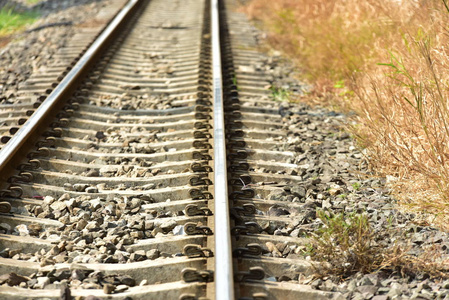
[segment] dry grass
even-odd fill
[[[448,230],[449,202],[449,60],[448,44],[449,7],[446,0],[369,0],[365,1],[349,0],[326,1],[322,0],[253,0],[243,9],[252,17],[262,21],[270,33],[269,40],[293,59],[304,71],[308,79],[316,87],[307,100],[326,102],[356,113],[357,126],[351,128],[362,146],[366,147],[373,169],[383,175],[389,175],[390,181],[395,186],[402,203],[417,211],[430,213],[435,217],[431,221]]]

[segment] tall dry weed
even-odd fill
[[[449,215],[449,68],[448,36],[449,10],[446,0],[338,0],[334,1],[316,0],[252,0],[244,9],[252,17],[262,21],[269,30],[269,41],[281,48],[303,69],[309,81],[316,86],[313,95],[321,99],[330,99],[344,109],[354,111],[358,125],[351,129],[366,148],[374,169],[391,179],[404,203],[417,210],[433,213],[437,222],[444,227]]]

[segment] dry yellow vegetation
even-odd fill
[[[389,178],[401,203],[416,211],[428,212],[434,217],[431,221],[448,230],[449,206],[449,33],[449,8],[446,0],[368,0],[364,1],[350,0],[278,0],[274,1],[252,0],[242,8],[250,17],[259,21],[269,33],[268,40],[272,45],[286,53],[304,72],[305,76],[314,87],[313,91],[305,97],[307,101],[336,105],[341,109],[354,112],[357,125],[350,128],[368,154],[373,170]]]

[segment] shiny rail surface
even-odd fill
[[[212,47],[213,69],[213,87],[214,109],[214,171],[215,219],[215,255],[216,259],[215,272],[216,300],[234,299],[232,258],[230,229],[229,204],[229,197],[227,187],[228,183],[226,156],[226,150],[223,99],[223,94],[221,56],[219,8],[218,0],[212,0],[211,8],[212,22]]]

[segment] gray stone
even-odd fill
[[[365,300],[365,298],[362,294],[355,292],[357,293],[354,293],[351,299],[352,300]]]
[[[73,185],[73,189],[77,192],[84,192],[85,190],[89,185],[87,184],[81,183],[83,184],[75,184]]]
[[[399,289],[395,287],[394,287],[392,288],[391,288],[387,294],[390,298],[391,298],[395,297],[400,296],[402,295],[402,291]]]
[[[378,279],[377,275],[373,274],[366,274],[368,275],[364,275],[360,281],[359,280],[358,285],[372,285],[377,286],[379,282]]]
[[[50,206],[52,210],[59,210],[61,211],[67,208],[65,201],[57,201],[53,202]]]
[[[100,173],[104,175],[106,173],[116,173],[118,170],[119,169],[115,166],[109,165],[105,165],[107,166],[102,166],[99,170]]]
[[[101,208],[101,199],[99,198],[95,198],[97,199],[93,199],[89,201],[90,205],[91,205],[92,209],[96,210],[100,208]]]
[[[86,193],[98,193],[98,188],[96,187],[87,187],[85,190]]]
[[[160,255],[160,253],[158,249],[152,249],[146,252],[146,257],[151,260],[157,259]]]
[[[356,290],[362,294],[371,294],[371,297],[375,295],[378,289],[376,286],[370,285],[363,285],[356,288]]]
[[[21,236],[25,236],[29,235],[29,231],[26,225],[24,224],[21,224],[17,225],[14,229],[14,231],[18,233]]]
[[[336,289],[336,285],[332,282],[333,281],[329,279],[325,281],[320,285],[319,289],[325,291],[335,291]]]
[[[164,231],[167,232],[173,229],[177,224],[175,220],[171,219],[167,219],[162,222],[159,227]]]
[[[76,224],[76,228],[77,230],[81,230],[85,228],[88,223],[85,219],[80,219]]]
[[[299,235],[301,231],[299,228],[297,228],[295,229],[290,232],[290,236],[293,237],[299,237]]]
[[[292,194],[300,198],[304,198],[306,194],[306,189],[303,187],[298,185],[291,188],[291,190]]]
[[[59,281],[66,280],[64,279],[69,279],[71,276],[71,271],[68,269],[60,269],[55,272],[54,272],[53,276]]]
[[[357,283],[355,279],[353,280],[352,280],[348,283],[347,288],[348,291],[353,292],[356,290],[357,285],[356,285]]]
[[[273,206],[269,208],[267,215],[270,216],[278,217],[286,215],[290,215],[290,212],[284,208],[282,207],[277,206]]]
[[[38,277],[37,280],[37,284],[36,282],[35,288],[42,289],[44,289],[46,285],[50,284],[50,279],[47,277]]]
[[[410,297],[410,300],[418,300],[423,299],[419,297],[419,295],[420,297],[419,292],[414,291]]]
[[[143,184],[142,189],[147,190],[151,190],[156,188],[156,185],[154,183],[150,183],[145,185],[144,186]]]
[[[141,255],[137,253],[131,253],[130,258],[131,261],[141,261],[145,260],[146,256],[145,255]]]
[[[332,204],[330,200],[326,199],[327,200],[323,200],[322,203],[322,208],[324,209],[328,209],[332,208]]]
[[[121,283],[126,285],[132,287],[136,285],[136,281],[131,277],[126,275],[122,276],[119,276],[118,279]],[[140,250],[143,251],[145,250]]]
[[[99,170],[95,169],[93,169],[89,171],[86,174],[87,177],[99,177],[100,175],[100,174]]]
[[[435,293],[427,290],[422,290],[420,294],[420,297],[427,299],[434,299],[435,295]]]
[[[86,277],[85,271],[78,269],[74,269],[71,274],[72,280],[77,280],[81,281],[85,279]]]
[[[285,195],[285,194],[284,190],[280,189],[278,189],[271,192],[268,197],[269,200],[282,201]]]
[[[45,196],[43,200],[43,205],[46,206],[50,206],[55,200],[56,199],[50,196]]]

